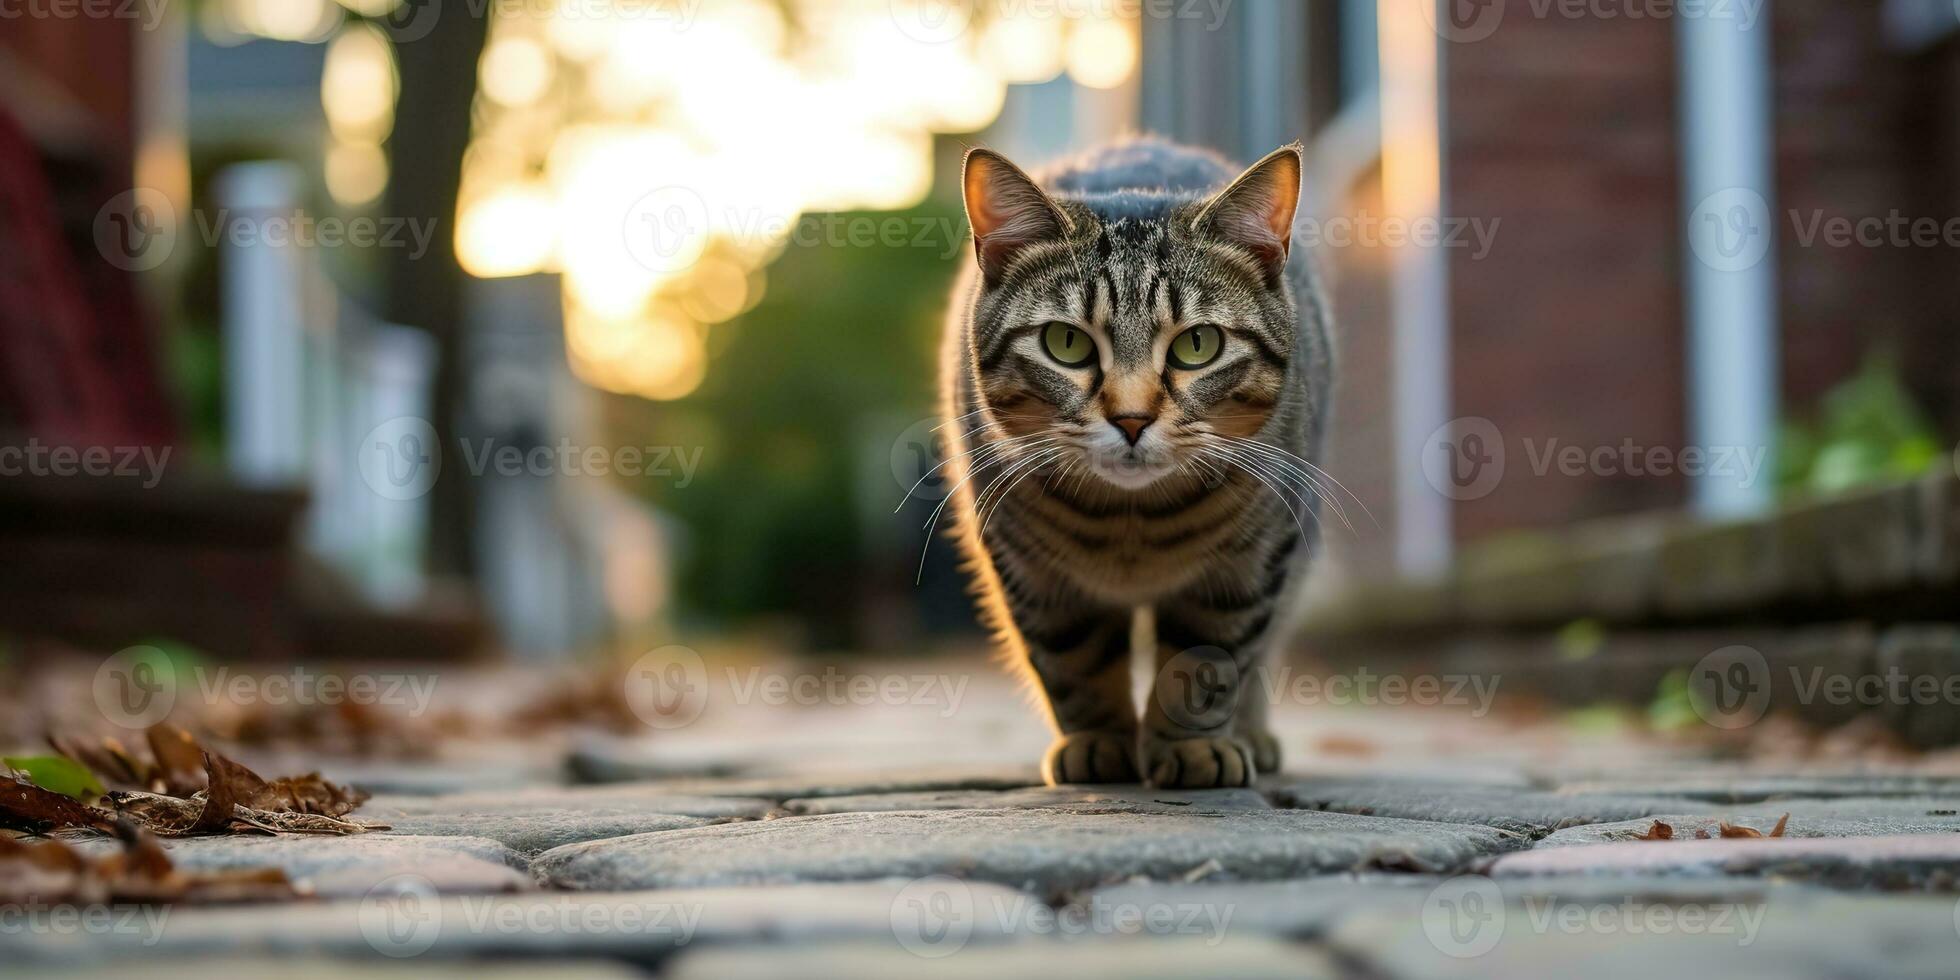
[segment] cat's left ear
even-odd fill
[[[1290,248],[1292,227],[1300,197],[1303,169],[1303,146],[1296,142],[1274,152],[1253,166],[1205,205],[1194,226],[1197,230],[1247,249],[1260,259],[1271,275],[1277,277],[1286,263]]]

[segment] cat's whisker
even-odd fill
[[[1315,475],[1315,471],[1324,474],[1318,467],[1313,467],[1314,473],[1301,468],[1301,464],[1312,467],[1311,463],[1295,455],[1266,444],[1254,441],[1221,436],[1221,440],[1254,453],[1289,471],[1302,481],[1312,486],[1316,497],[1330,506],[1347,529],[1352,534],[1358,533],[1346,512],[1344,504],[1329,492],[1325,485]],[[1356,502],[1367,512],[1365,504],[1355,497]],[[1343,485],[1341,490],[1354,497]]]
[[[1245,439],[1228,439],[1232,443],[1272,466],[1283,476],[1295,478],[1313,488],[1313,498],[1327,504],[1339,518],[1350,534],[1354,533],[1354,522],[1348,519],[1347,508],[1332,496],[1313,474],[1294,464],[1294,458],[1274,450],[1266,445]]]
[[[1381,525],[1361,498],[1350,490],[1328,471],[1308,460],[1282,448],[1263,443],[1252,442],[1264,451],[1287,459],[1304,467],[1332,484],[1356,503],[1377,529],[1381,530]],[[1233,440],[1239,442],[1251,442],[1250,440]]]
[[[1259,470],[1249,465],[1250,459],[1242,459],[1229,452],[1214,448],[1207,448],[1206,452],[1211,453],[1227,462],[1240,468],[1268,489],[1287,511],[1302,536],[1303,540],[1309,537],[1292,504],[1281,490],[1272,483],[1270,479]],[[1309,515],[1319,528],[1318,517],[1308,509]]]
[[[993,517],[1016,487],[1029,475],[1039,470],[1041,466],[1069,452],[1069,447],[1059,447],[1045,451],[1045,455],[1021,468],[1020,475],[1001,492],[995,499],[992,509],[988,511],[982,521],[979,532],[983,536]]]
[[[921,486],[941,469],[957,461],[970,456],[975,457],[970,462],[979,463],[981,454],[997,447],[1008,447],[1026,440],[1036,438],[1036,433],[1027,436],[1010,437],[981,444],[946,458],[925,473],[910,487],[893,512],[895,514],[902,510]]]
[[[926,541],[922,551],[918,569],[915,575],[915,586],[922,581],[924,565],[929,554],[937,522],[948,503],[956,498],[959,490],[969,482],[980,471],[981,467],[975,467],[968,472],[946,495],[932,513],[924,526],[926,533]],[[1041,442],[1054,441],[1054,437],[1042,437]]]

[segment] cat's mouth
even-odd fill
[[[1141,444],[1136,446],[1108,447],[1096,447],[1085,451],[1087,469],[1098,478],[1116,487],[1127,490],[1143,490],[1175,472],[1177,468],[1168,451],[1162,447]]]

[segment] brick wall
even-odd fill
[[[1895,209],[1908,216],[1959,214],[1926,193],[1935,186],[1937,130],[1927,112],[1936,106],[1915,82],[1923,74],[1921,63],[1889,46],[1882,35],[1882,4],[1827,0],[1787,0],[1772,6],[1779,248],[1784,390],[1789,409],[1802,411],[1855,368],[1869,347],[1888,344],[1911,359],[1934,337],[1928,329],[1949,290],[1924,288],[1937,256],[1923,248],[1803,246],[1794,224],[1797,220],[1883,218]]]
[[[1444,45],[1446,209],[1460,217],[1502,220],[1491,252],[1480,260],[1459,249],[1449,259],[1455,415],[1489,417],[1503,433],[1509,458],[1506,478],[1490,496],[1456,505],[1458,537],[1467,538],[1506,528],[1552,526],[1587,517],[1678,506],[1684,497],[1680,480],[1627,476],[1534,476],[1524,441],[1616,447],[1629,438],[1639,445],[1681,447],[1684,437],[1677,119],[1672,25],[1658,20],[1534,17],[1530,5],[1514,4],[1499,29],[1481,41]]]

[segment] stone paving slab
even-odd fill
[[[438,890],[448,892],[502,892],[534,887],[523,858],[498,841],[470,836],[402,836],[372,833],[352,836],[236,836],[177,839],[163,842],[172,861],[183,868],[207,870],[272,866],[284,870],[290,879],[324,897],[361,896],[386,880],[411,874]],[[79,842],[77,848],[106,854],[121,849],[119,844],[108,839]]]
[[[269,959],[227,958],[164,960],[146,963],[142,969],[143,980],[212,980],[216,978],[278,977],[282,980],[341,980],[352,975],[381,980],[417,980],[428,977],[470,980],[631,980],[643,975],[629,966],[617,962],[571,960],[520,965],[433,963],[411,961],[392,963],[319,957]],[[61,971],[62,980],[132,980],[129,966],[120,965]]]
[[[1815,881],[1846,889],[1953,889],[1960,881],[1960,833],[1837,838],[1734,839],[1642,841],[1540,849],[1503,856],[1490,865],[1488,873],[1494,877],[1554,875],[1642,874],[1646,875],[1733,876],[1772,875],[1785,880]]]
[[[1791,838],[1839,838],[1960,832],[1960,800],[1901,798],[1844,798],[1821,800],[1788,800],[1748,805],[1733,809],[1697,808],[1678,813],[1654,814],[1640,819],[1570,828],[1553,834],[1539,843],[1539,848],[1629,841],[1649,831],[1656,820],[1669,824],[1677,840],[1693,839],[1700,830],[1717,837],[1721,822],[1769,832],[1783,815],[1789,814],[1784,836]]]
[[[193,958],[316,956],[430,962],[517,957],[536,962],[560,958],[604,958],[650,966],[683,948],[726,944],[797,943],[850,939],[893,945],[896,922],[918,914],[919,886],[908,879],[750,888],[674,890],[627,893],[533,893],[494,895],[436,895],[412,889],[401,897],[253,906],[182,907],[169,909],[157,930],[144,927],[93,934],[47,931],[8,937],[10,960],[26,964],[101,964]],[[1034,898],[996,885],[963,882],[959,893],[984,915],[968,915],[961,930],[962,941],[976,945],[1002,941],[1014,935],[1013,918],[1005,922],[991,910],[1033,908]]]
[[[531,854],[566,844],[658,831],[697,827],[724,820],[760,818],[775,809],[772,802],[761,799],[680,795],[645,783],[602,786],[550,787],[508,792],[492,792],[431,796],[378,796],[363,806],[358,815],[390,824],[393,833],[429,836],[476,836],[497,840],[522,853]]]
[[[1301,779],[1291,778],[1263,782],[1261,788],[1278,806],[1418,820],[1485,825],[1537,839],[1567,827],[1611,821],[1619,821],[1680,808],[1680,798],[1599,793],[1560,793],[1493,787],[1429,784],[1405,781]]]
[[[1043,782],[1037,764],[997,765],[887,770],[850,769],[827,773],[819,771],[788,775],[668,780],[656,784],[667,792],[680,795],[762,798],[774,800],[914,792],[991,791],[1039,787]]]
[[[847,977],[865,980],[916,980],[923,976],[985,980],[1013,977],[1117,978],[1121,980],[1177,980],[1208,976],[1259,979],[1307,980],[1348,976],[1325,954],[1310,947],[1267,938],[1247,937],[1216,944],[1197,939],[1099,938],[1072,941],[1054,940],[966,948],[924,956],[890,943],[832,943],[800,948],[708,949],[684,953],[663,976],[685,980],[772,980],[783,977]]]
[[[533,867],[543,881],[578,889],[689,887],[950,874],[1048,893],[1096,885],[1137,875],[1170,880],[1196,872],[1251,879],[1294,877],[1375,866],[1444,871],[1523,845],[1522,839],[1491,828],[1303,811],[1253,810],[1193,812],[1159,804],[1111,802],[1024,809],[917,811],[816,815],[667,832],[565,846],[539,855]]]
[[[1631,796],[1669,796],[1715,803],[1746,804],[1787,799],[1861,797],[1960,797],[1960,777],[1901,774],[1789,775],[1766,775],[1750,773],[1700,773],[1686,776],[1616,777],[1609,776],[1558,781],[1557,791],[1570,794],[1617,794]]]
[[[1548,976],[1643,980],[1659,977],[1786,978],[1815,977],[1951,977],[1960,946],[1951,896],[1849,894],[1817,887],[1724,879],[1691,880],[1612,876],[1587,882],[1567,878],[1493,881],[1472,876],[1401,894],[1378,892],[1356,900],[1354,909],[1330,924],[1319,940],[1359,975],[1393,977],[1515,977]]]
[[[1044,786],[992,792],[966,790],[856,795],[786,800],[782,808],[795,815],[918,810],[954,810],[1035,807],[1084,803],[1129,802],[1194,808],[1198,810],[1271,809],[1271,804],[1258,792],[1246,789],[1230,789],[1199,791],[1155,790],[1140,787]]]

